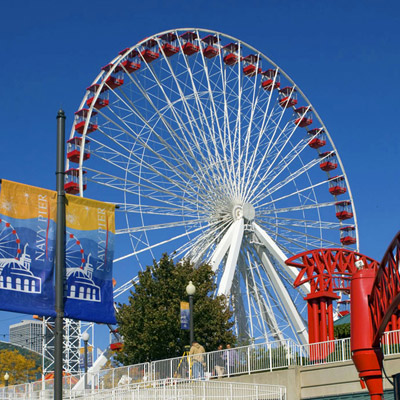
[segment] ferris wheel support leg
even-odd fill
[[[215,272],[218,268],[224,256],[228,250],[232,240],[232,237],[234,233],[235,229],[235,225],[233,223],[226,232],[225,234],[217,246],[211,259],[210,264],[212,267],[213,272]]]
[[[286,311],[295,328],[299,338],[302,344],[308,344],[308,335],[306,327],[303,322],[303,321],[293,303],[287,290],[281,281],[274,267],[264,251],[260,256],[263,264],[271,281],[271,282],[279,296]]]
[[[260,226],[253,222],[253,226],[257,237],[264,245],[272,255],[279,263],[283,270],[285,270],[294,281],[297,276],[297,271],[293,268],[286,265],[285,261],[287,258],[280,248],[279,248],[271,238]],[[310,293],[310,287],[308,282],[300,287],[300,290],[306,295]]]
[[[279,295],[283,305],[298,334],[300,341],[304,344],[308,344],[308,333],[302,319],[293,303],[287,290],[283,284],[277,272],[271,262],[266,253],[262,252],[260,256],[262,262],[270,279],[272,284]],[[282,257],[283,253],[279,252],[273,251],[276,246],[272,247],[270,245],[272,241],[267,234],[261,228],[254,224],[257,237],[260,241],[277,261],[280,265],[284,264]]]
[[[224,295],[228,296],[230,292],[235,271],[238,260],[239,253],[243,237],[244,229],[244,224],[243,217],[232,224],[233,232],[231,237],[229,253],[227,259],[224,272],[222,277],[220,283],[218,290],[218,295],[224,294]]]

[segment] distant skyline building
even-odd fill
[[[18,345],[43,355],[47,360],[44,373],[54,370],[54,334],[53,336],[55,318],[49,318],[45,320],[46,328],[46,338],[43,342],[43,322],[34,320],[23,320],[20,322],[9,326],[9,336],[11,344]],[[80,355],[80,321],[64,318],[64,346],[63,367],[66,372],[71,373],[75,373],[79,371]]]
[[[43,326],[41,321],[29,320],[24,320],[19,323],[14,324],[9,326],[9,331],[10,343],[24,347],[34,351],[40,354],[42,353],[43,345]]]

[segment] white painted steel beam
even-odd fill
[[[223,275],[220,282],[218,289],[218,295],[224,294],[224,295],[228,296],[230,292],[231,287],[238,260],[239,253],[243,237],[244,229],[244,222],[243,217],[232,224],[233,230],[232,236],[231,238],[229,251]]]

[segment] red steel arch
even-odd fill
[[[391,329],[395,330],[400,328],[399,320],[400,316],[400,311],[399,307],[400,303],[400,232],[398,232],[387,249],[377,273],[372,290],[369,303],[371,312],[372,322],[374,333],[374,339],[373,346],[379,345],[380,339],[387,325],[391,322]]]
[[[332,302],[340,298],[336,292],[341,292],[350,293],[350,284],[352,275],[357,271],[356,262],[359,267],[371,270],[376,271],[379,265],[377,261],[360,253],[341,248],[334,248],[330,249],[313,249],[296,255],[286,260],[286,264],[299,269],[299,273],[294,283],[295,287],[306,284],[310,284],[310,293],[304,298],[308,304],[308,319],[309,343],[323,342],[334,339],[333,318],[333,309]]]

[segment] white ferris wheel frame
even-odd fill
[[[200,31],[211,35],[215,35],[218,39],[223,38],[239,44],[239,57],[241,57],[240,48],[244,47],[258,55],[259,59],[264,60],[276,69],[292,86],[307,104],[307,110],[312,109],[313,114],[323,129],[332,148],[330,154],[335,153],[343,177],[346,183],[347,195],[353,207],[353,225],[357,227],[357,219],[350,187],[343,164],[326,127],[310,102],[293,80],[269,58],[253,47],[234,37],[213,30],[193,28],[180,28],[180,29],[164,31],[143,40],[121,53],[110,62],[114,66],[107,71],[103,71],[94,79],[92,84],[99,83],[100,85],[95,95],[92,103],[88,108],[88,113],[82,135],[82,142],[79,163],[79,196],[84,196],[83,179],[83,167],[88,167],[84,160],[85,140],[91,117],[94,110],[105,119],[109,118],[100,110],[96,110],[93,106],[99,96],[106,81],[127,54],[136,49],[140,49],[142,45],[150,39],[156,40],[160,45],[160,36],[173,32],[180,32],[191,31],[197,33],[198,37]],[[202,243],[215,244],[215,248],[208,260],[216,273],[223,260],[225,265],[218,288],[218,294],[229,295],[233,285],[237,284],[234,278],[236,269],[252,261],[246,260],[240,252],[244,235],[246,222],[243,216],[243,209],[238,209],[239,215],[233,223],[224,230],[217,229],[211,230]],[[268,232],[253,220],[251,226],[254,233],[256,252],[262,266],[277,294],[281,299],[285,312],[291,320],[301,342],[305,343],[309,341],[306,327],[293,302],[287,290],[270,259],[272,257],[288,275],[294,279],[296,272],[286,265],[284,261],[287,257]],[[250,153],[248,137],[250,133],[251,122],[249,122],[249,130],[242,139],[240,126],[234,133],[234,137],[231,137],[232,132],[227,135],[228,141],[232,140],[241,143],[248,143],[244,153],[248,166],[256,170],[253,176],[252,185],[244,181],[244,173],[240,181],[240,163],[238,163],[239,171],[235,171],[233,163],[225,152],[215,157],[222,159],[226,166],[233,165],[224,172],[224,179],[230,180],[233,176],[235,184],[231,190],[236,191],[243,190],[248,194],[256,193],[262,180],[257,183],[254,182],[260,172],[261,164],[257,167],[255,163],[255,158]],[[257,285],[252,284],[252,302],[258,302],[258,308],[263,310],[264,317],[260,318],[260,325],[268,325],[268,329],[275,331],[275,336],[281,339],[282,335],[271,311],[272,306],[262,299],[256,288]],[[187,236],[189,232],[185,231],[181,234],[120,256],[114,260],[117,262],[135,256]],[[178,227],[187,224],[191,221],[182,221],[143,227],[119,229],[118,234],[131,234],[135,231],[146,230],[145,234],[153,230]],[[205,66],[205,74],[207,78],[209,97],[211,104],[211,121],[205,119],[202,123],[210,125],[219,123],[217,116],[218,108],[214,100],[210,79]],[[307,171],[320,161],[313,160],[285,181],[278,181],[272,186],[271,191],[278,191],[282,186],[287,184],[290,179],[294,181],[297,177]],[[174,131],[165,120],[164,125],[179,146],[186,151],[190,150],[180,142],[179,133]],[[188,120],[192,119],[196,123],[184,94],[179,91],[180,101],[184,106],[187,114]],[[101,170],[102,176],[107,177],[106,186],[121,179]],[[168,65],[172,78],[179,88],[179,80],[164,54],[162,50],[160,50]],[[115,290],[115,296],[119,296],[132,286],[130,281]],[[195,77],[192,72],[187,57],[186,59],[188,78],[195,88]],[[312,190],[321,185],[326,185],[326,178],[320,181],[298,191]],[[160,120],[164,119],[162,112],[152,103],[151,99],[147,98],[148,102],[154,109],[155,114]],[[337,202],[333,200],[323,203],[319,203],[313,207],[331,207]],[[194,90],[193,95],[196,103],[200,109],[202,105],[199,93]],[[147,120],[142,120],[153,135],[159,135]],[[152,153],[152,157],[158,157],[160,161],[167,166],[169,162],[161,155]],[[84,108],[90,93],[87,91],[78,109]],[[159,87],[160,92],[163,92],[163,83],[153,74],[154,80]],[[267,125],[270,115],[265,111],[263,124]],[[193,229],[190,233],[198,233],[205,228],[201,226]],[[118,127],[127,134],[132,136],[127,126]],[[241,110],[241,96],[238,94],[238,115]],[[180,157],[182,162],[190,162],[183,153]],[[238,303],[235,309],[239,315],[242,306]],[[254,281],[251,272],[247,272],[249,281]],[[286,110],[282,110],[279,119],[278,126]],[[199,174],[209,174],[203,169],[199,168]],[[147,144],[140,139],[136,139],[143,147]],[[358,247],[359,240],[357,228],[355,233]],[[72,126],[70,138],[74,137],[74,126]],[[118,95],[121,101],[127,104],[122,95]],[[275,157],[276,161],[281,155],[279,151]],[[201,259],[204,253],[199,252],[198,258]],[[182,53],[182,43],[178,37],[180,44],[180,50]],[[91,170],[93,174],[100,173],[100,171]],[[180,114],[176,113],[175,117],[178,121]],[[204,66],[207,60],[202,55]],[[238,116],[237,123],[241,125],[241,120]],[[174,153],[173,145],[168,149]],[[304,210],[314,206],[303,206]],[[292,136],[298,127],[296,125],[293,130]],[[146,98],[146,94],[142,89],[142,95]],[[132,104],[132,112],[138,112],[134,108]],[[289,207],[278,211],[288,211]],[[227,146],[234,146],[231,141]],[[297,157],[295,152],[291,159]],[[67,160],[67,170],[70,164]],[[145,167],[151,169],[151,164]],[[130,206],[125,203],[125,209]],[[272,214],[278,210],[272,209]],[[291,137],[286,139],[285,145]],[[271,139],[271,146],[275,145]],[[164,146],[171,146],[166,142]],[[187,176],[188,181],[193,178]],[[274,179],[280,178],[278,174]],[[220,47],[220,59],[222,52]],[[147,63],[143,59],[141,63]],[[225,129],[229,129],[229,123]],[[224,81],[223,86],[228,83]],[[125,156],[121,151],[121,156]]]

